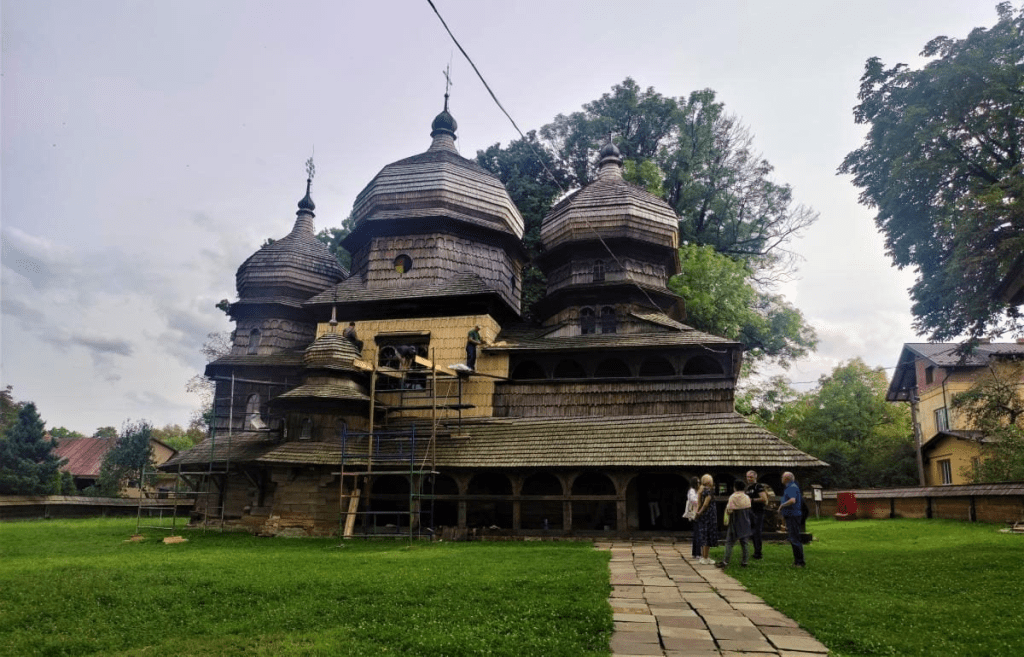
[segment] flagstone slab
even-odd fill
[[[652,624],[656,623],[656,618],[648,613],[620,613],[613,613],[613,620],[615,621],[628,622],[642,624]]]
[[[773,635],[767,638],[777,648],[781,650],[812,652],[828,651],[826,647],[814,638],[795,636],[787,636]]]
[[[657,622],[659,628],[673,627],[677,627],[699,629],[708,629],[703,620],[695,616],[674,616],[656,615]]]

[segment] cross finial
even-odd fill
[[[314,178],[315,174],[315,166],[312,154],[311,157],[307,160],[305,164],[307,173],[307,177],[310,181]]]
[[[450,72],[451,66],[450,62],[443,72],[446,79],[446,86],[444,95],[445,99],[444,110],[448,111],[449,90],[452,83]]]

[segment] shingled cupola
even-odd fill
[[[308,178],[305,196],[299,201],[293,228],[288,235],[262,247],[242,264],[236,272],[236,287],[239,300],[230,305],[229,313],[236,322],[235,352],[261,353],[307,344],[315,336],[315,323],[301,304],[316,293],[343,280],[347,275],[327,246],[315,236],[314,219],[314,205],[310,192],[312,178]]]
[[[541,313],[551,322],[565,321],[565,313],[574,314],[571,308],[595,304],[607,306],[624,304],[677,314],[680,299],[667,288],[667,280],[679,271],[678,256],[678,216],[665,201],[623,178],[621,152],[610,139],[599,152],[599,170],[595,180],[558,203],[542,221],[541,237],[545,252],[539,264],[547,277],[548,285],[546,296],[540,305]]]
[[[337,289],[317,296],[306,305],[317,305],[318,312],[376,290],[388,289],[395,299],[417,300],[419,308],[430,299],[449,299],[471,293],[481,300],[475,311],[518,316],[522,273],[524,221],[502,184],[493,174],[460,155],[455,147],[457,123],[448,108],[446,94],[445,107],[431,122],[431,143],[427,151],[385,166],[356,197],[351,215],[354,228],[341,244],[352,254],[352,278]]]

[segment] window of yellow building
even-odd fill
[[[947,459],[938,461],[938,466],[941,473],[942,481],[943,486],[952,484],[952,473],[950,460]]]

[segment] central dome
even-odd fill
[[[474,162],[459,155],[454,143],[457,123],[448,111],[444,110],[432,122],[432,144],[426,152],[395,162],[384,167],[356,198],[351,216],[357,228],[371,222],[417,219],[449,219],[509,234],[521,240],[524,230],[524,222],[502,183],[491,173]]]

